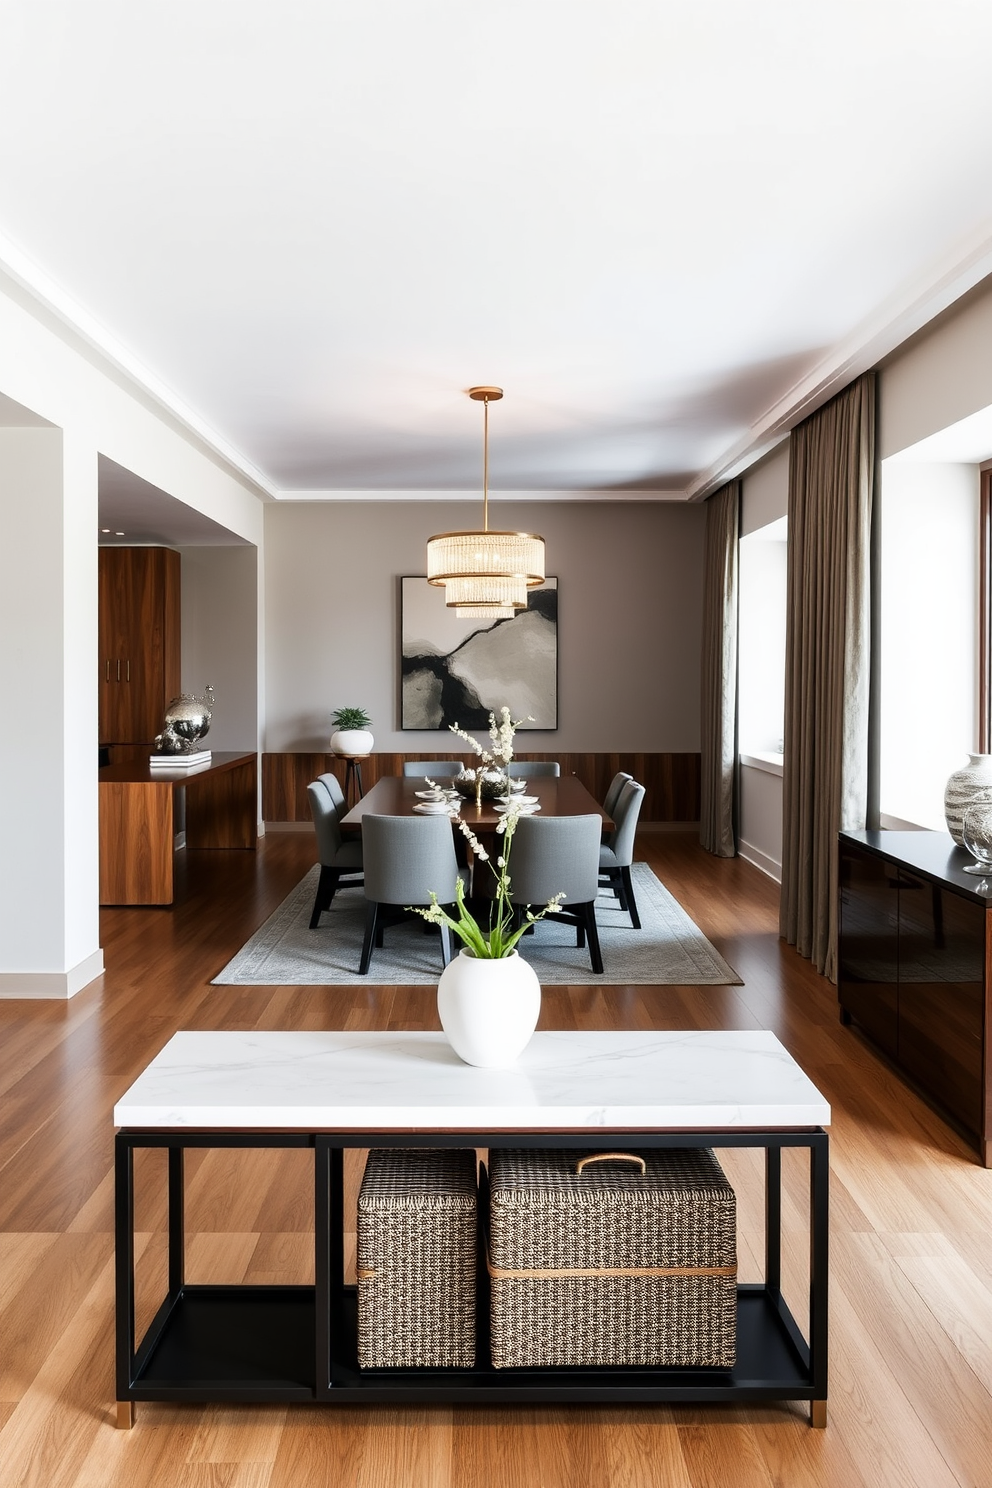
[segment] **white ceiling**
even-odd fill
[[[4,0],[0,75],[0,260],[278,497],[478,492],[481,475],[481,410],[462,395],[469,383],[495,381],[507,392],[490,417],[493,489],[553,496],[697,494],[992,268],[992,113],[987,104],[992,4],[977,0],[505,0],[489,7],[458,0],[238,0]]]

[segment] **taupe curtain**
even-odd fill
[[[837,920],[837,831],[865,827],[868,800],[870,632],[870,543],[874,477],[875,374],[866,374],[792,432],[790,451],[782,875],[780,933],[832,980],[836,980]]]
[[[719,490],[706,502],[701,680],[701,781],[700,844],[717,856],[736,856],[737,773],[738,567],[741,482],[733,481]]]

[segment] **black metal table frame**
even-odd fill
[[[829,1162],[828,1135],[822,1128],[670,1131],[342,1131],[120,1130],[115,1141],[117,1424],[131,1426],[137,1401],[239,1402],[581,1404],[809,1401],[812,1426],[826,1425]],[[766,1154],[764,1282],[738,1285],[738,1359],[734,1370],[651,1368],[493,1369],[488,1361],[488,1309],[480,1304],[478,1365],[473,1369],[358,1370],[355,1287],[344,1284],[344,1208],[343,1153],[346,1148],[450,1146],[517,1146],[612,1150],[621,1138],[636,1148],[673,1147],[763,1148]],[[315,1285],[188,1285],[185,1280],[184,1152],[186,1148],[304,1148],[314,1152]],[[168,1278],[166,1295],[141,1341],[135,1333],[134,1152],[138,1147],[168,1150]],[[809,1149],[809,1313],[805,1337],[781,1293],[782,1148]]]

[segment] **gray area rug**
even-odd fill
[[[441,971],[440,944],[434,932],[425,934],[420,921],[413,920],[386,927],[383,947],[374,952],[368,976],[358,976],[366,903],[360,889],[339,890],[316,930],[308,929],[320,869],[314,867],[212,982],[218,985],[433,985]],[[635,931],[610,892],[601,892],[596,909],[605,974],[593,975],[587,950],[576,948],[574,927],[544,923],[519,943],[519,950],[533,966],[543,984],[682,985],[740,984],[739,978],[645,863],[635,863],[631,871],[643,929]]]

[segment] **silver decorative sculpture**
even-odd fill
[[[208,683],[202,698],[191,694],[182,694],[170,702],[165,711],[163,732],[154,739],[155,749],[162,754],[186,755],[194,751],[203,737],[208,733],[215,699],[212,687]]]

